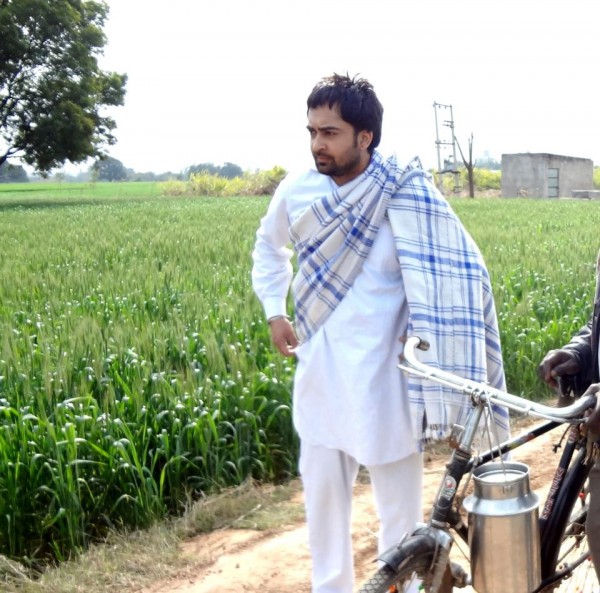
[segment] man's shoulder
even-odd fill
[[[311,183],[313,184],[328,183],[329,177],[320,173],[314,167],[306,167],[308,168],[299,169],[290,171],[285,177],[285,181],[292,184],[301,183]]]
[[[279,191],[289,191],[293,192],[298,190],[323,189],[329,189],[331,185],[330,177],[320,174],[315,168],[306,168],[302,170],[290,171],[284,178],[280,184]]]

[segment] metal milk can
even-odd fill
[[[517,462],[498,462],[485,463],[473,471],[474,487],[473,494],[466,497],[463,504],[468,513],[468,530],[473,588],[479,593],[523,593],[535,589],[541,582],[540,545],[538,519],[539,497],[530,490],[528,465]]]

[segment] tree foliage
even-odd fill
[[[474,162],[475,167],[482,169],[486,169],[496,171],[501,171],[501,162],[491,157],[487,154],[484,155],[486,156],[475,159],[475,164]]]
[[[101,71],[98,65],[98,56],[102,54],[106,39],[103,28],[109,7],[102,1],[66,0],[0,0],[0,165],[12,156],[17,156],[40,172],[45,173],[67,161],[78,163],[90,157],[101,157],[105,146],[115,144],[115,139],[112,133],[116,125],[113,119],[101,113],[105,107],[123,105],[127,75]]]
[[[121,161],[112,157],[105,157],[107,158],[100,159],[93,165],[92,169],[97,175],[97,179],[103,181],[119,181],[126,180],[128,176],[127,170]]]
[[[190,166],[186,171],[186,177],[189,178],[196,174],[205,174],[217,176],[226,179],[233,179],[237,177],[242,177],[244,173],[243,169],[239,166],[230,162],[226,162],[224,165],[220,166],[209,163],[203,163]]]
[[[12,165],[6,162],[0,165],[0,183],[13,183],[28,182],[29,180],[27,173],[23,167],[19,165]]]

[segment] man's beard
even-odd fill
[[[341,163],[338,163],[335,159],[326,154],[322,155],[313,153],[316,169],[322,174],[335,178],[344,177],[357,169],[360,165],[361,159],[359,151],[355,150],[348,159]],[[324,156],[329,159],[323,163],[319,163],[319,156]],[[353,148],[357,148],[357,144],[355,139],[355,144]]]

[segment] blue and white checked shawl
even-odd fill
[[[505,389],[501,349],[495,309],[488,272],[478,249],[443,196],[429,183],[417,157],[403,169],[399,168],[394,157],[384,161],[379,153],[374,152],[371,162],[355,183],[349,183],[313,203],[289,229],[298,257],[298,272],[292,283],[298,337],[302,342],[311,338],[347,293],[370,250],[385,215],[389,218],[402,271],[409,311],[408,335],[417,335],[430,343],[430,349],[419,357],[423,362],[478,382],[487,382],[497,389]],[[422,442],[445,438],[454,423],[461,423],[470,409],[470,403],[464,395],[432,382],[410,377],[408,386],[414,436]],[[494,410],[494,421],[501,439],[508,435],[508,416],[505,409]]]

